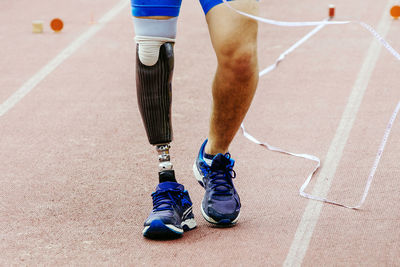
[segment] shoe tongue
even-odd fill
[[[163,194],[167,194],[165,191],[172,189],[177,189],[182,191],[184,190],[184,186],[178,183],[174,182],[167,182],[169,181],[165,182],[159,183],[156,189],[156,193],[158,191],[164,192]],[[170,200],[167,196],[167,198],[163,198],[158,201],[160,201],[159,204],[158,209],[171,209],[170,206]]]
[[[212,161],[211,168],[211,169],[218,170],[225,170],[226,168],[226,166],[230,164],[230,160],[223,155],[223,154],[220,153],[216,155]]]
[[[178,189],[183,191],[184,190],[184,186],[178,183],[174,182],[163,182],[159,184],[158,185],[156,189],[156,191],[159,190]]]
[[[224,171],[227,169],[227,165],[231,164],[231,160],[220,153],[215,156],[213,160],[211,165],[211,169],[215,171],[220,170]],[[215,180],[213,181],[217,182],[218,181],[224,183],[221,185],[214,188],[217,189],[215,190],[224,192],[225,191],[230,190],[230,187],[226,183],[230,181],[228,181],[226,176],[225,175],[221,175],[214,178]],[[220,200],[224,200],[224,196],[220,195],[222,196],[219,196]]]

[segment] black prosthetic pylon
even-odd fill
[[[138,103],[142,118],[149,142],[153,145],[170,143],[172,139],[171,105],[172,99],[172,89],[171,84],[173,73],[174,62],[173,43],[165,43],[160,47],[159,58],[156,64],[152,66],[147,66],[141,63],[138,55],[140,47],[137,45],[136,64],[136,82]]]

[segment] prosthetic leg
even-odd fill
[[[169,153],[170,144],[172,140],[171,107],[172,94],[171,85],[174,63],[173,45],[175,41],[177,20],[182,0],[131,0],[137,47],[136,70],[136,80],[138,105],[149,142],[157,148],[159,163],[159,183],[152,194],[153,202],[153,208],[144,224],[143,235],[148,238],[159,239],[167,239],[179,237],[184,232],[195,228],[196,224],[192,210],[192,203],[188,193],[184,186],[176,181],[174,172]]]
[[[144,37],[139,36],[135,38],[137,42],[136,67],[136,81],[138,104],[149,142],[156,147],[158,153],[159,165],[159,178],[160,182],[169,181],[176,181],[172,163],[170,161],[170,156],[169,151],[172,138],[171,108],[172,96],[172,91],[171,84],[174,64],[173,39],[162,38]]]

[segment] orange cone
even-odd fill
[[[335,14],[335,6],[333,5],[329,5],[329,17],[330,19],[334,18]]]
[[[62,20],[58,18],[55,18],[51,21],[50,25],[51,29],[56,32],[60,32],[63,28],[63,24],[64,25]]]
[[[391,16],[395,19],[398,19],[400,16],[400,6],[396,5],[392,7],[390,11]]]

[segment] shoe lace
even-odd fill
[[[171,207],[178,205],[176,201],[177,197],[183,193],[180,190],[176,189],[169,189],[167,190],[157,190],[156,192],[152,193],[153,203],[153,211],[173,210],[173,208]]]
[[[210,174],[209,176],[211,184],[212,184],[211,189],[215,191],[216,194],[221,195],[231,195],[231,189],[233,188],[232,179],[236,178],[236,174],[233,169],[234,163],[230,160],[231,156],[230,153],[227,153],[223,156],[227,159],[226,162],[230,162],[226,164],[225,168],[217,169],[212,169],[210,166]]]

